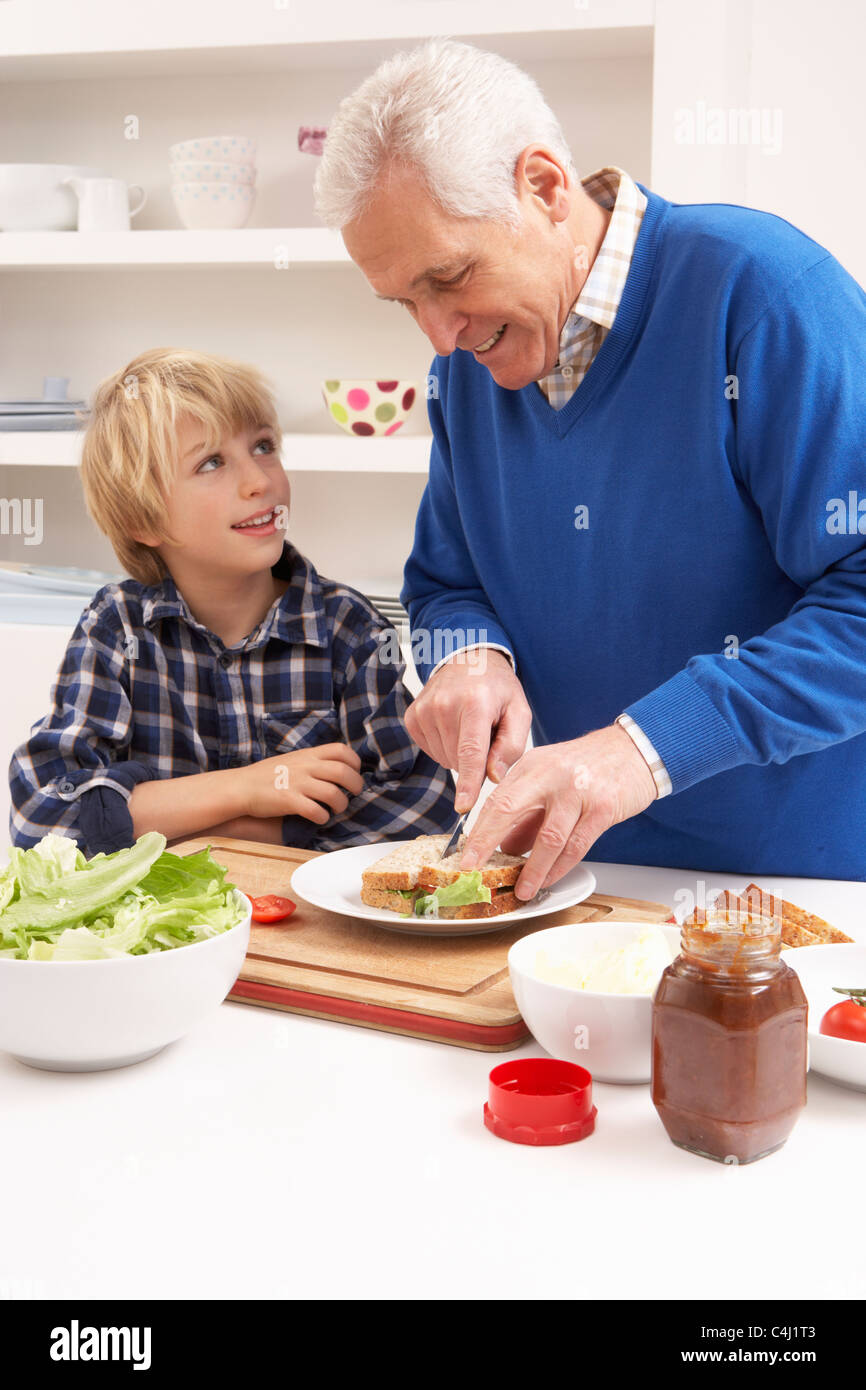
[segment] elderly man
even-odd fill
[[[336,112],[317,179],[318,205],[379,297],[404,305],[433,345],[430,470],[402,592],[414,627],[448,642],[443,661],[421,663],[424,688],[409,712],[409,730],[424,750],[458,773],[458,810],[474,804],[486,773],[498,783],[478,817],[461,866],[474,867],[496,846],[531,854],[517,891],[528,898],[583,858],[756,873],[866,878],[866,517],[856,489],[866,485],[866,295],[826,250],[779,218],[733,205],[674,205],[612,167],[578,180],[562,131],[531,78],[496,55],[438,39],[382,65]]]

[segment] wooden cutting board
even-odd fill
[[[516,939],[545,927],[583,921],[623,920],[657,923],[669,918],[670,909],[662,904],[594,894],[580,904],[540,918],[525,919],[491,934],[448,938],[398,934],[363,919],[352,919],[315,907],[297,897],[297,910],[285,924],[269,927],[253,924],[247,958],[228,999],[488,1051],[516,1048],[530,1035],[516,1007],[509,979],[506,953]],[[174,853],[187,855],[210,844],[214,858],[227,868],[229,880],[251,897],[272,893],[291,897],[291,878],[295,866],[319,855],[302,850],[214,836],[190,839],[170,846]]]

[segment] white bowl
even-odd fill
[[[512,987],[519,1011],[534,1037],[552,1056],[584,1066],[596,1081],[633,1084],[650,1082],[651,1073],[652,996],[595,992],[543,981],[534,974],[536,955],[541,948],[555,957],[582,961],[601,947],[613,949],[628,944],[649,923],[608,921],[568,924],[532,933],[514,943],[507,954]],[[680,927],[659,924],[676,955],[680,949]]]
[[[234,184],[223,182],[185,182],[172,185],[171,191],[179,217],[184,226],[189,229],[216,228],[237,228],[245,225],[250,215],[255,199],[256,188],[247,184]]]
[[[0,165],[0,231],[76,230],[78,223],[78,199],[72,188],[63,184],[64,179],[74,176],[85,178],[101,176],[102,171],[92,167],[67,164],[5,163]]]
[[[242,163],[202,161],[171,162],[170,170],[173,183],[188,182],[222,182],[248,184],[252,185],[256,182],[257,167],[251,163]]]
[[[783,958],[798,974],[809,1004],[808,1033],[810,1070],[846,1087],[866,1091],[866,1043],[827,1036],[819,1032],[821,1019],[832,1005],[843,1001],[845,996],[833,993],[833,987],[850,988],[866,988],[866,945],[835,943],[783,950]]]
[[[234,163],[245,163],[254,162],[256,157],[256,142],[248,137],[232,136],[202,137],[177,143],[169,147],[170,158],[173,162],[194,161],[228,161]]]
[[[251,905],[248,897],[234,890],[246,912],[240,924],[205,941],[145,955],[86,961],[28,961],[0,958],[0,1048],[29,1066],[56,1071],[92,1071],[126,1066],[151,1056],[182,1036],[223,1001],[237,979],[245,957],[250,935]]]

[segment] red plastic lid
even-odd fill
[[[484,1106],[484,1123],[495,1135],[513,1142],[536,1145],[548,1145],[568,1143],[585,1138],[593,1132],[597,1111],[592,1102],[592,1077],[586,1069],[574,1063],[550,1058],[524,1058],[502,1063],[489,1073],[489,1100]]]

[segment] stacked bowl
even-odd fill
[[[246,224],[255,201],[256,147],[254,140],[239,136],[207,137],[181,142],[170,147],[172,192],[176,208],[182,224],[189,229],[214,228],[239,228]]]

